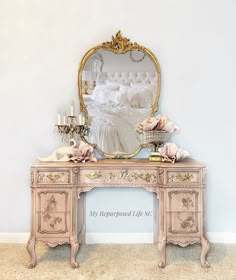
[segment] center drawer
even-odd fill
[[[110,185],[108,186],[117,185],[154,185],[158,183],[158,177],[156,169],[124,169],[126,168],[120,169],[116,169],[109,168],[105,169],[92,169],[88,170],[82,169],[80,171],[80,185],[92,185],[96,184],[96,186],[101,186]]]

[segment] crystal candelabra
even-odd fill
[[[80,138],[88,135],[89,131],[89,127],[88,126],[85,122],[85,118],[82,112],[77,116],[74,115],[74,106],[72,102],[71,108],[70,115],[66,116],[66,112],[65,111],[62,120],[62,124],[61,121],[61,116],[60,112],[58,112],[57,119],[57,124],[55,125],[58,133],[62,136],[62,140],[68,139],[69,137],[69,141],[70,145],[74,145],[76,142],[75,138],[79,137]]]

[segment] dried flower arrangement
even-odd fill
[[[165,116],[161,115],[157,115],[159,116],[146,118],[142,123],[138,124],[137,131],[142,135],[143,139],[142,138],[143,143],[149,143],[154,145],[154,151],[149,155],[149,160],[154,161],[174,162],[182,159],[186,157],[190,156],[190,153],[180,148],[174,143],[169,143],[163,144],[169,140],[172,134],[179,131],[179,127],[177,126]]]

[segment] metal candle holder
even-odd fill
[[[89,132],[89,128],[87,124],[86,123],[80,124],[77,123],[78,117],[73,115],[74,116],[67,116],[66,119],[67,121],[63,124],[57,124],[55,125],[59,134],[63,137],[65,136],[63,135],[69,135],[69,141],[70,145],[73,145],[75,142],[75,136],[77,135],[81,137],[79,138],[84,138],[84,136],[87,136]]]

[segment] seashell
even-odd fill
[[[63,146],[58,148],[51,154],[47,157],[38,157],[39,160],[43,162],[49,162],[54,161],[52,162],[59,161],[65,161],[65,162],[70,160],[70,156],[73,152],[74,148],[74,146]]]
[[[177,161],[184,158],[189,157],[191,156],[189,152],[181,148],[176,152],[176,161]]]
[[[65,162],[69,161],[80,162],[93,161],[97,161],[94,155],[93,151],[93,147],[86,143],[82,141],[80,141],[79,145],[68,146],[64,146],[56,149],[50,156],[42,158],[38,157],[39,160],[44,162],[55,161],[63,161]]]
[[[180,161],[178,160],[183,159],[190,156],[190,153],[187,151],[183,149],[178,147],[175,143],[173,143],[167,142],[169,143],[165,143],[164,146],[159,149],[160,154],[162,158],[162,161],[165,161],[174,163],[176,161]]]

